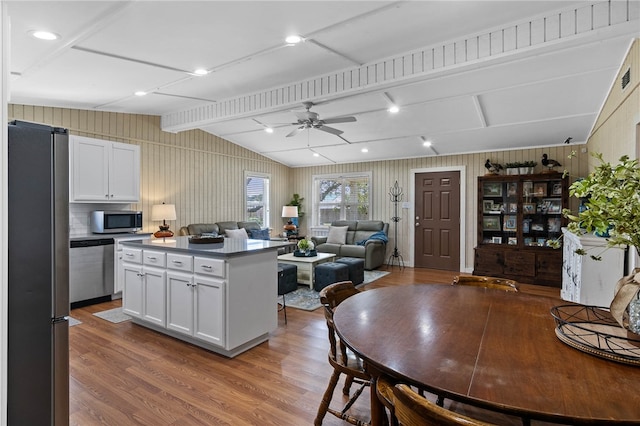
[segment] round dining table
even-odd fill
[[[380,288],[363,291],[343,301],[334,311],[334,322],[338,334],[345,344],[361,358],[374,381],[381,375],[422,388],[445,398],[525,418],[568,424],[585,425],[640,424],[640,367],[617,362],[580,351],[560,341],[555,334],[555,322],[549,310],[554,306],[567,303],[554,298],[459,285],[417,284]],[[384,409],[373,390],[371,396],[372,425],[383,424]]]

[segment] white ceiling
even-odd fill
[[[222,1],[6,1],[11,22],[11,103],[161,115],[164,130],[177,131],[199,128],[292,167],[560,145],[570,135],[573,144],[585,142],[633,38],[640,37],[640,0],[603,1]],[[305,130],[293,137],[286,137],[295,127],[296,111],[304,111],[302,101],[312,101],[321,119],[354,115],[356,122],[329,125],[344,132],[340,137],[315,129]],[[62,36],[58,41],[44,42],[30,37],[29,30],[46,29]],[[290,34],[301,34],[307,41],[295,46],[285,46],[284,37]],[[196,77],[189,72],[201,67],[211,71],[207,76]],[[393,115],[385,111],[393,101],[401,110]],[[266,125],[276,128],[272,135],[263,131]],[[146,97],[133,96],[139,90],[150,92]],[[432,140],[433,148],[423,147],[423,140]]]

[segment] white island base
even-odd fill
[[[123,312],[131,316],[134,323],[154,330],[228,357],[233,357],[267,340],[270,334],[277,326],[277,248],[282,244],[259,240],[236,240],[226,239],[223,244],[205,245],[189,244],[187,237],[176,237],[171,242],[161,243],[150,240],[124,243],[123,256],[124,285],[123,296]]]

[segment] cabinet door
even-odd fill
[[[70,201],[98,201],[102,202],[109,201],[109,150],[108,146],[104,141],[76,136],[70,136],[71,145],[70,154]]]
[[[140,151],[139,146],[135,145],[118,143],[113,142],[110,150],[109,173],[109,200],[116,202],[139,202],[140,198]]]
[[[124,279],[123,300],[123,313],[138,318],[142,318],[143,312],[144,290],[142,270],[142,266],[124,263],[123,270]]]
[[[143,267],[144,279],[144,300],[143,319],[160,326],[165,327],[166,323],[166,288],[165,281],[166,273],[163,269],[148,267]]]
[[[170,271],[167,274],[166,286],[167,290],[167,319],[166,328],[188,335],[193,335],[193,322],[194,318],[193,307],[193,279],[192,275]]]
[[[194,312],[195,321],[194,328],[194,336],[202,340],[225,347],[225,282],[207,277],[195,276],[194,285],[195,283]]]

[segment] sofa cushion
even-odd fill
[[[347,226],[348,228],[344,244],[355,244],[354,235],[356,231],[358,222],[353,220],[352,221],[346,220],[339,220],[331,223],[331,227],[338,227]]]
[[[354,245],[342,245],[340,248],[340,253],[338,254],[342,257],[347,257],[364,258],[366,251],[364,246]]]
[[[234,221],[223,221],[221,222],[216,222],[216,226],[217,225],[219,229],[218,233],[221,235],[225,235],[227,230],[230,230],[239,229],[238,223]]]
[[[336,244],[345,244],[346,240],[346,235],[348,230],[348,226],[330,226],[329,231],[327,237],[327,243]]]
[[[220,232],[219,228],[217,224],[208,223],[200,224],[189,224],[187,228],[188,228],[189,235],[200,235],[204,233],[215,233],[219,234]]]
[[[225,231],[225,235],[229,238],[245,239],[249,239],[246,230],[243,228],[239,229],[228,229]]]
[[[247,231],[251,239],[265,240],[269,240],[270,238],[269,230],[267,229],[248,229]]]
[[[241,221],[236,223],[238,228],[243,228],[249,233],[250,230],[258,230],[262,229],[260,225],[256,222],[254,221]]]
[[[340,250],[344,245],[341,244],[323,243],[316,246],[316,250],[320,252],[327,253],[331,253],[336,255],[340,255]]]

